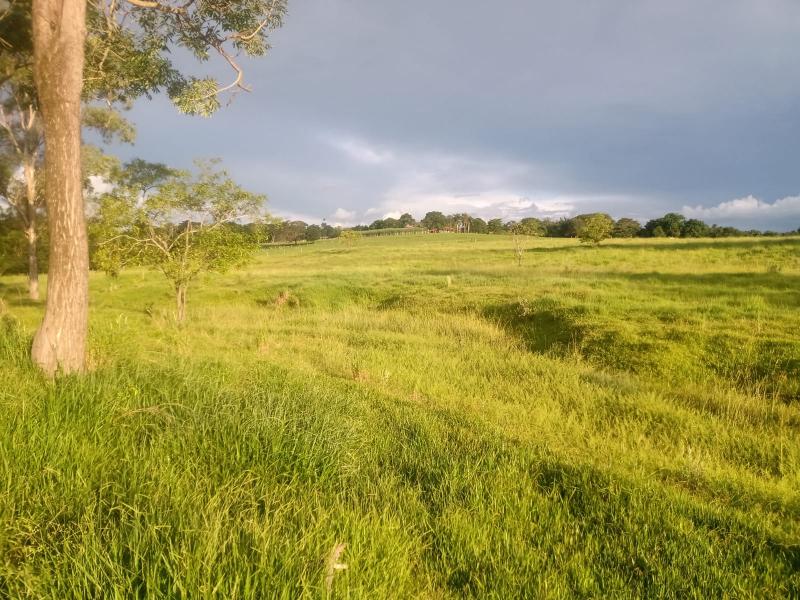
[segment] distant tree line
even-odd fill
[[[689,219],[678,213],[668,213],[661,217],[647,221],[643,226],[638,220],[625,217],[615,220],[607,213],[588,213],[569,218],[551,219],[541,219],[533,217],[505,221],[499,217],[487,220],[464,213],[459,213],[447,215],[438,211],[429,211],[419,222],[406,212],[399,219],[391,218],[379,219],[368,225],[359,225],[351,228],[358,231],[421,227],[434,232],[442,231],[464,233],[493,234],[516,234],[547,237],[579,238],[589,224],[602,230],[608,228],[607,237],[623,238],[644,237],[675,237],[689,238],[712,237],[773,236],[782,235],[774,231],[744,230],[729,226],[710,225],[698,219]],[[790,233],[800,233],[799,229]]]
[[[265,225],[265,236],[267,243],[278,244],[284,244],[306,242],[314,242],[321,239],[332,239],[340,236],[342,228],[332,226],[323,221],[321,224],[308,224],[299,220],[279,220]]]
[[[319,240],[339,238],[343,231],[388,234],[403,230],[411,232],[442,232],[521,235],[547,237],[576,238],[588,243],[597,243],[608,238],[662,237],[683,238],[709,238],[788,235],[772,231],[744,230],[729,226],[710,225],[698,219],[688,219],[679,213],[668,213],[659,218],[649,220],[643,225],[637,220],[625,217],[615,220],[606,213],[588,213],[569,218],[552,219],[528,217],[517,220],[506,220],[495,218],[487,220],[464,213],[446,214],[439,211],[429,211],[419,222],[408,212],[397,218],[378,219],[367,225],[362,224],[347,228],[331,225],[323,221],[319,224],[309,224],[300,220],[275,220],[257,225],[232,223],[228,227],[263,243],[280,245],[285,244],[313,243]],[[29,268],[24,231],[18,214],[2,202],[4,195],[0,189],[0,273],[23,273]],[[39,267],[43,272],[47,272],[47,243],[38,246]],[[44,207],[39,207],[40,220],[46,224],[47,216]],[[42,237],[46,243],[47,230],[43,227]],[[800,233],[799,229],[788,234]],[[93,255],[92,265],[96,267]]]

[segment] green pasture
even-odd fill
[[[381,237],[270,248],[244,269],[205,277],[189,289],[187,322],[175,324],[172,291],[162,275],[144,270],[125,271],[117,278],[91,275],[90,374],[47,381],[28,363],[27,352],[43,307],[27,301],[23,277],[0,277],[0,598],[460,598],[800,598],[800,238],[610,240],[598,247],[581,247],[575,240],[527,238],[521,267],[510,236],[441,234]],[[347,544],[340,556],[330,556],[337,543]]]

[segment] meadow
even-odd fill
[[[117,278],[92,274],[90,374],[46,381],[26,357],[43,307],[26,301],[23,277],[0,277],[0,597],[29,598],[345,598],[641,598],[800,598],[800,238],[695,240],[652,239],[610,240],[599,247],[581,247],[575,240],[526,238],[520,267],[509,236],[437,234],[270,248],[242,270],[205,277],[189,290],[187,322],[175,324],[172,292],[163,276],[146,270],[125,271]]]

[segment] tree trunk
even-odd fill
[[[178,284],[176,287],[176,307],[177,309],[176,318],[178,322],[183,322],[185,318],[186,314],[186,298],[187,286],[184,284]]]
[[[34,73],[44,128],[45,150],[44,170],[45,178],[45,194],[49,217],[50,237],[47,299],[44,319],[33,341],[32,358],[47,374],[79,372],[85,368],[85,352],[88,324],[88,244],[82,192],[80,146],[80,108],[86,28],[85,22],[86,0],[33,0],[32,15],[34,50]]]
[[[29,296],[32,301],[39,301],[39,285],[38,268],[37,245],[37,233],[35,229],[35,225],[29,225],[26,229],[25,235],[27,239],[28,261],[28,280]]]
[[[31,161],[24,165],[24,175],[26,183],[26,226],[25,235],[27,240],[28,254],[28,262],[29,296],[32,301],[39,301],[39,285],[37,247],[38,233],[37,235],[36,210],[36,193],[35,166]]]

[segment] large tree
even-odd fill
[[[639,235],[642,228],[639,222],[631,218],[623,217],[618,220],[614,225],[612,232],[612,236],[616,238],[631,238]]]
[[[82,0],[34,0],[32,12],[33,24],[34,73],[46,144],[44,166],[46,199],[49,217],[50,249],[47,302],[43,321],[34,339],[31,358],[47,373],[80,371],[84,369],[88,319],[88,248],[82,189],[80,116],[86,30],[86,2]]]
[[[443,229],[447,224],[447,220],[444,214],[438,211],[429,211],[424,217],[420,223],[424,227],[430,230],[437,229],[435,230]]]
[[[676,213],[668,213],[660,218],[651,220],[646,223],[644,229],[647,234],[654,237],[661,237],[663,236],[676,238],[681,236],[683,226],[686,220],[683,215]]]
[[[47,373],[82,371],[84,367],[88,319],[88,245],[81,185],[80,130],[82,97],[103,98],[109,102],[126,101],[165,89],[182,112],[209,115],[220,106],[220,93],[246,88],[236,55],[241,52],[250,55],[262,55],[268,50],[267,33],[281,24],[287,0],[126,0],[95,0],[88,4],[83,0],[33,0],[32,10],[34,74],[46,145],[44,165],[45,191],[50,227],[50,257],[47,302],[43,322],[34,339],[31,358]],[[233,81],[223,87],[214,78],[184,78],[169,59],[177,47],[187,50],[203,61],[214,52],[233,69]]]

